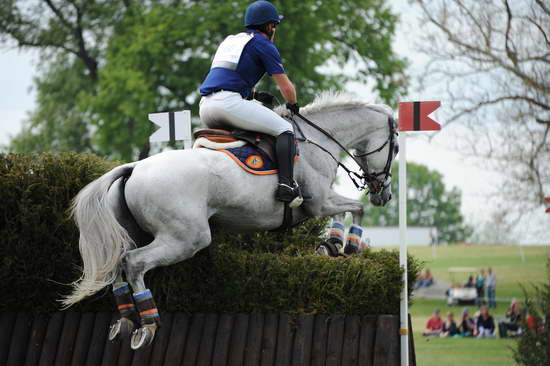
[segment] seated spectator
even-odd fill
[[[429,286],[433,285],[434,281],[433,276],[430,271],[429,269],[426,269],[424,281],[424,285],[425,287],[429,287]]]
[[[426,269],[424,274],[422,274],[418,275],[417,280],[415,284],[415,288],[424,287],[428,287],[432,285],[433,285],[434,281],[433,276],[430,271],[429,269]]]
[[[483,305],[480,309],[480,314],[477,320],[477,334],[478,332],[477,338],[495,338],[494,332],[495,330],[495,323],[493,318],[490,314],[486,305]]]
[[[502,338],[506,338],[509,336],[508,332],[512,331],[516,336],[521,334],[521,330],[520,326],[523,318],[523,312],[520,304],[516,299],[512,299],[511,305],[506,313],[504,318],[500,319],[498,323],[499,331],[499,336]]]
[[[422,334],[424,336],[439,336],[441,333],[443,329],[443,321],[440,316],[440,311],[437,307],[433,313],[431,317],[428,319],[425,330]]]
[[[475,286],[475,282],[473,276],[470,275],[467,282],[464,285],[465,288],[474,288]]]
[[[458,326],[461,333],[464,337],[468,337],[477,336],[477,330],[475,321],[469,316],[469,312],[468,308],[464,308],[462,312],[462,316]]]
[[[526,321],[527,329],[528,329],[533,332],[538,333],[542,333],[544,329],[543,328],[541,324],[540,318],[537,315],[533,310],[529,309],[527,314]]]
[[[454,316],[452,312],[448,312],[447,317],[447,318],[444,323],[443,321],[443,326],[442,331],[440,335],[442,337],[451,337],[460,335],[460,332],[455,321],[454,320]]]

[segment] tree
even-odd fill
[[[118,1],[90,0],[34,0],[23,3],[11,0],[0,11],[0,41],[22,48],[37,48],[42,51],[43,70],[37,83],[38,107],[11,147],[16,150],[25,151],[45,148],[95,151],[127,160],[148,154],[147,140],[152,128],[146,118],[148,112],[189,108],[196,114],[199,98],[198,87],[209,69],[212,55],[225,36],[242,30],[242,17],[249,0],[226,2],[211,0],[157,0],[146,2],[130,0]],[[276,5],[285,16],[277,34],[276,42],[284,58],[287,71],[298,88],[300,104],[308,103],[319,90],[339,89],[349,80],[373,82],[381,99],[388,103],[394,102],[405,90],[407,80],[403,73],[405,64],[390,48],[397,18],[383,0],[305,0],[299,2],[277,1]],[[72,80],[81,82],[78,94],[72,85],[57,84],[56,93],[48,97],[52,89],[50,79],[64,80],[66,72],[75,74]],[[64,122],[61,127],[50,122],[65,114],[65,107],[70,111],[71,122]],[[352,77],[346,76],[341,69],[348,64],[355,64],[358,72]],[[321,66],[338,65],[333,72],[322,71]],[[262,87],[274,92],[274,83],[263,83]],[[69,136],[85,136],[82,142]],[[82,124],[88,128],[82,132]]]
[[[464,224],[464,219],[460,211],[461,203],[461,191],[455,187],[448,191],[443,182],[442,176],[439,172],[430,170],[425,166],[413,163],[407,163],[407,221],[409,226],[421,226],[436,227],[438,231],[438,241],[450,243],[464,241],[472,234],[472,230],[469,226]],[[369,204],[368,197],[363,195],[362,200],[365,204],[365,213],[363,223],[366,227],[373,226],[399,226],[399,215],[398,162],[392,166],[392,181],[391,186],[393,198],[385,207],[375,207]]]
[[[550,7],[543,0],[495,0],[482,2],[473,0],[427,1],[415,0],[422,12],[421,24],[425,25],[419,44],[419,50],[429,57],[430,61],[422,81],[423,85],[433,84],[443,85],[445,89],[444,95],[451,101],[454,114],[447,121],[459,121],[471,128],[472,134],[468,148],[460,148],[487,163],[490,168],[503,172],[505,180],[500,189],[501,197],[521,211],[526,211],[535,206],[539,209],[544,196],[550,192],[550,63]]]

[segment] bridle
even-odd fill
[[[344,169],[358,190],[363,190],[368,187],[369,191],[366,193],[380,194],[391,182],[391,164],[393,159],[394,149],[396,155],[398,147],[396,140],[397,131],[395,123],[392,117],[388,117],[388,128],[389,132],[388,137],[384,143],[376,149],[369,152],[364,152],[356,154],[352,154],[337,140],[329,133],[299,113],[291,115],[291,120],[302,136],[296,140],[307,142],[316,146],[331,156],[335,160],[338,165]],[[337,144],[340,148],[344,152],[355,161],[360,168],[361,173],[354,172],[338,160],[334,155],[321,145],[307,138],[299,125],[294,119],[295,115]],[[388,155],[385,167],[381,172],[369,172],[369,167],[366,158],[363,164],[359,159],[379,152],[389,144]],[[382,175],[385,177],[382,181],[377,178]]]

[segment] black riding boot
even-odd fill
[[[293,132],[287,131],[276,137],[276,154],[278,165],[279,182],[276,193],[276,199],[285,202],[289,202],[289,206],[293,208],[299,206],[303,201],[299,187],[293,178],[293,170],[296,147]]]

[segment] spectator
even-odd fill
[[[462,335],[466,337],[477,336],[477,330],[475,321],[469,316],[469,312],[468,308],[464,308],[462,312],[462,316],[458,326],[460,331]]]
[[[523,314],[520,303],[515,299],[512,299],[511,305],[506,313],[505,317],[500,320],[498,324],[499,328],[499,336],[502,338],[506,338],[509,336],[508,331],[512,331],[516,336],[521,334],[521,330],[520,326],[523,316]]]
[[[448,312],[446,321],[443,324],[441,335],[441,337],[451,337],[455,336],[460,335],[460,332],[458,327],[455,321],[454,320],[454,316],[452,312]]]
[[[472,275],[470,275],[467,282],[465,283],[464,287],[467,288],[474,288],[475,286],[475,284],[474,279]]]
[[[430,270],[428,269],[426,269],[424,281],[424,286],[427,287],[432,286],[434,282],[433,275],[432,275]]]
[[[424,336],[439,336],[441,333],[443,329],[443,321],[440,316],[440,311],[437,307],[433,313],[431,317],[428,319],[424,332],[421,334]]]
[[[495,299],[496,293],[495,294],[496,288],[496,276],[497,275],[492,272],[492,268],[488,267],[488,274],[486,280],[488,303],[489,308],[496,308],[496,303]]]
[[[536,333],[540,333],[544,330],[542,326],[541,327],[541,322],[536,313],[529,309],[528,314],[526,318],[526,322],[527,328],[531,331]]]
[[[483,305],[480,310],[480,314],[477,320],[477,331],[478,333],[477,338],[495,338],[494,332],[495,330],[495,323],[493,318],[490,314],[487,306]]]
[[[434,284],[433,276],[428,268],[426,269],[424,274],[420,274],[417,278],[417,280],[415,284],[415,288],[424,287],[428,287]]]
[[[481,269],[480,274],[476,276],[476,290],[477,292],[476,305],[479,306],[483,305],[484,300],[485,280],[485,274],[484,269]]]

